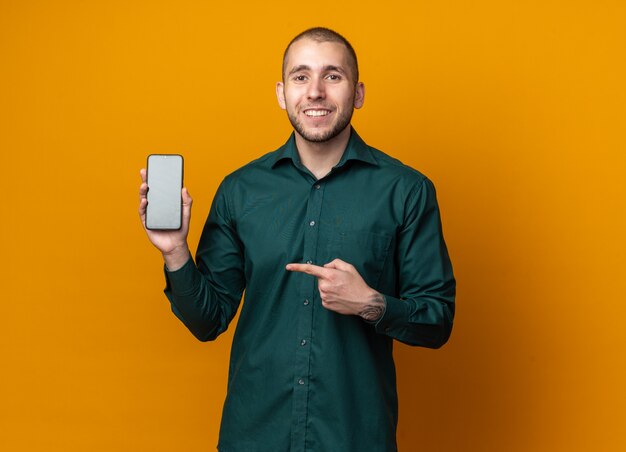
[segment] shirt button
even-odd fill
[[[315,225],[315,221],[310,221],[309,225],[312,227]]]
[[[308,264],[312,264],[312,261],[311,260],[307,260],[306,263]]]
[[[306,345],[307,341],[304,339],[303,338],[301,342],[301,346],[302,346]]]
[[[304,385],[304,383],[305,383],[303,379],[299,379],[298,382],[299,385]]]
[[[319,190],[321,186],[319,184],[315,184],[317,185],[314,185],[314,188],[317,190]]]
[[[307,299],[305,299],[303,303],[306,307],[309,303],[309,300]]]

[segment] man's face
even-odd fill
[[[356,81],[349,62],[347,50],[343,44],[335,42],[317,42],[306,38],[294,42],[288,52],[285,68],[284,81],[277,83],[277,95],[280,107],[286,110],[290,121],[297,134],[306,140],[312,142],[326,142],[340,134],[350,123],[354,108],[359,108],[363,105],[364,89],[363,84]]]

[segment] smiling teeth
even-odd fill
[[[329,112],[325,110],[309,110],[304,113],[308,116],[325,116],[329,114]]]

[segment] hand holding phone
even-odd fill
[[[180,182],[176,182],[176,204],[182,204],[180,225],[178,229],[154,229],[148,228],[147,221],[147,212],[149,204],[148,200],[150,192],[153,188],[152,184],[155,180],[154,164],[152,164],[152,177],[149,177],[148,173],[145,169],[141,169],[140,173],[142,181],[139,191],[140,198],[139,209],[139,215],[145,230],[149,239],[152,243],[163,255],[167,268],[171,270],[175,270],[183,265],[190,257],[187,241],[187,236],[190,222],[192,199],[185,187],[181,191],[182,179],[182,165],[180,169]],[[177,226],[175,220],[171,226]],[[152,186],[148,186],[148,178]],[[171,214],[166,216],[171,219]],[[156,216],[152,218],[156,221]],[[150,225],[154,228],[154,223]],[[177,213],[173,214],[177,217]]]

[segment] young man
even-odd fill
[[[217,191],[193,262],[186,242],[192,199],[183,188],[183,226],[180,231],[146,231],[153,244],[162,252],[166,267],[166,293],[173,311],[200,341],[212,340],[225,330],[238,309],[244,287],[246,294],[232,346],[227,398],[224,406],[218,451],[315,451],[368,452],[396,450],[397,403],[395,369],[392,354],[393,338],[412,345],[436,348],[442,346],[450,335],[454,313],[455,281],[443,237],[434,186],[425,176],[383,153],[366,145],[350,125],[353,109],[364,105],[364,85],[359,81],[357,59],[351,45],[337,33],[322,27],[301,32],[288,46],[283,60],[283,80],[275,86],[279,104],[286,112],[295,132],[281,148],[257,159],[226,177]],[[145,169],[142,173],[139,213],[145,225],[146,194]]]

